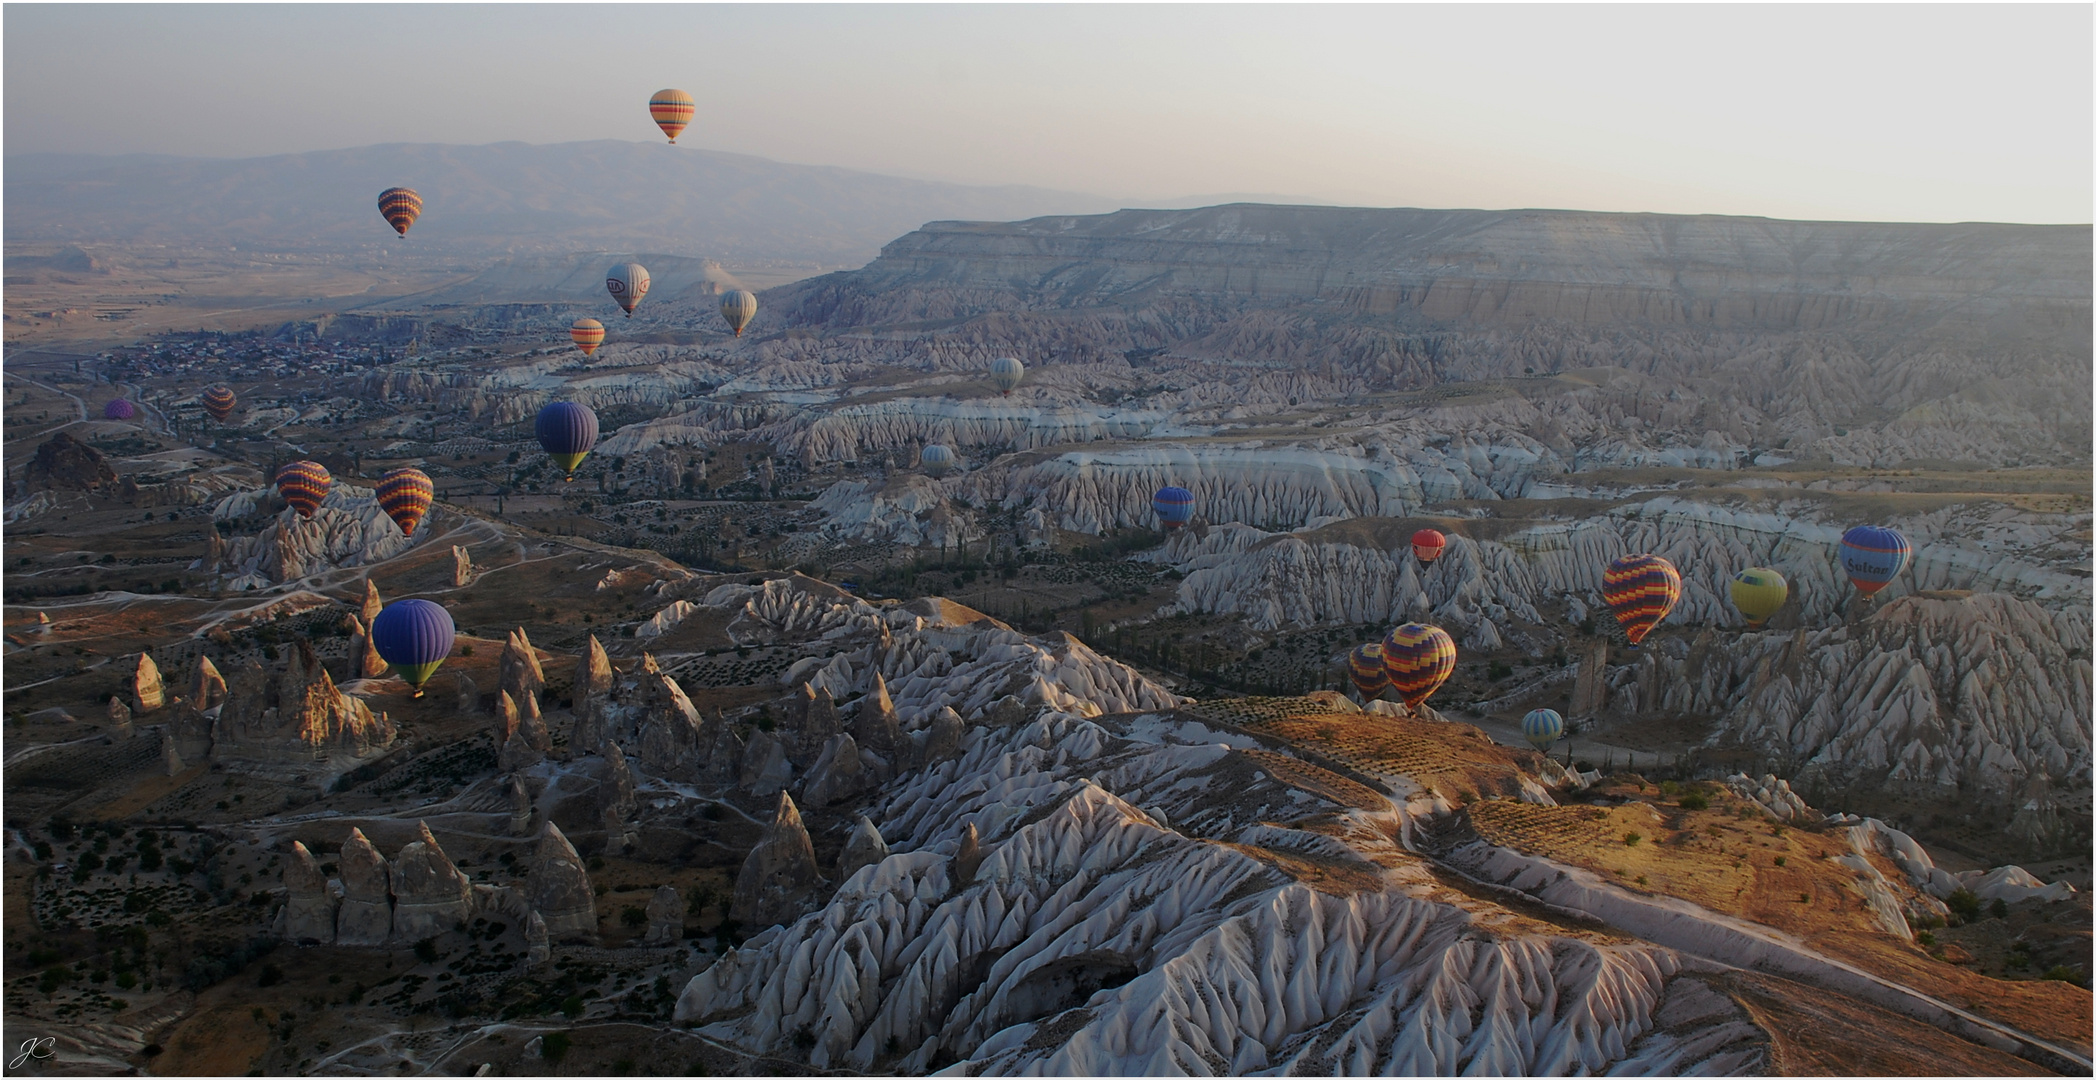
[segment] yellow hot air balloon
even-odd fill
[[[1771,569],[1758,567],[1745,570],[1735,575],[1730,585],[1730,596],[1735,607],[1744,617],[1749,627],[1758,629],[1783,606],[1787,598],[1787,583],[1781,574]]]
[[[723,295],[720,310],[723,317],[738,338],[742,335],[744,327],[753,319],[758,307],[757,298],[750,291],[738,289],[730,291]]]
[[[603,343],[605,336],[605,330],[601,322],[593,318],[580,318],[571,326],[571,339],[586,356],[590,355]]]
[[[674,144],[677,136],[695,116],[695,99],[687,92],[676,89],[664,89],[655,93],[650,99],[649,106],[652,118],[668,137],[670,143]]]

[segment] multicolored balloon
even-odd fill
[[[136,414],[136,407],[126,399],[117,398],[110,401],[105,405],[104,412],[105,419],[114,420],[132,420]]]
[[[283,465],[275,475],[275,483],[281,495],[303,518],[311,519],[331,489],[332,478],[328,470],[318,462],[302,460]]]
[[[601,322],[593,318],[580,318],[572,324],[570,332],[572,341],[587,356],[591,355],[605,340],[605,330]]]
[[[1348,653],[1347,662],[1350,678],[1364,701],[1374,700],[1390,688],[1390,677],[1384,665],[1381,646],[1378,642],[1359,645]]]
[[[647,269],[636,262],[613,266],[607,273],[607,290],[630,318],[633,311],[644,298],[649,289],[651,281]]]
[[[1417,531],[1411,538],[1412,550],[1422,565],[1431,565],[1442,553],[1446,545],[1446,536],[1439,531],[1429,528]]]
[[[942,477],[952,471],[956,463],[956,457],[952,450],[942,445],[933,444],[925,446],[920,453],[920,463],[926,473],[935,478]]]
[[[1167,531],[1177,530],[1189,522],[1193,517],[1194,495],[1186,488],[1175,486],[1167,486],[1158,490],[1153,497],[1153,508],[1163,528]]]
[[[1540,708],[1531,711],[1522,718],[1523,737],[1539,751],[1546,749],[1564,735],[1565,727],[1563,717],[1553,709]]]
[[[1623,556],[1611,562],[1605,570],[1602,591],[1604,601],[1620,623],[1632,648],[1637,648],[1649,631],[1664,619],[1681,597],[1682,581],[1679,571],[1667,560],[1654,554],[1644,553]]]
[[[207,413],[220,423],[225,423],[237,406],[237,397],[231,389],[222,385],[211,387],[202,396],[202,404]]]
[[[1391,630],[1381,645],[1382,659],[1392,687],[1406,704],[1417,708],[1452,675],[1458,654],[1453,639],[1440,628],[1425,624],[1405,623]]]
[[[419,469],[408,467],[392,469],[382,477],[375,488],[376,499],[381,508],[401,529],[404,535],[411,536],[416,526],[432,506],[434,499],[434,488],[430,477]]]
[[[741,337],[744,328],[754,317],[758,308],[757,298],[747,290],[735,289],[724,294],[720,307],[721,314],[736,337]]]
[[[1001,357],[993,360],[990,366],[991,379],[1002,395],[1009,396],[1011,392],[1024,379],[1025,367],[1017,358]]]
[[[1744,570],[1734,576],[1730,584],[1730,595],[1734,606],[1742,615],[1750,628],[1758,629],[1783,606],[1788,594],[1787,583],[1781,574],[1772,569],[1756,567]]]
[[[1840,564],[1866,602],[1892,582],[1911,560],[1913,547],[1900,531],[1886,527],[1863,525],[1848,529],[1841,539]]]
[[[423,201],[415,191],[404,187],[393,187],[382,192],[378,198],[378,207],[382,215],[398,234],[404,237],[418,218],[423,208]]]
[[[396,670],[415,691],[414,697],[422,697],[422,688],[452,650],[456,633],[454,621],[446,609],[429,600],[407,599],[390,603],[371,621],[370,640],[379,657]]]
[[[593,410],[587,406],[570,402],[555,402],[545,406],[537,416],[535,426],[536,435],[542,446],[567,475],[571,483],[573,472],[594,447],[599,431],[598,420]]]
[[[664,89],[657,92],[650,98],[649,107],[651,116],[668,138],[670,144],[675,144],[676,138],[695,116],[696,104],[692,95],[680,89]]]

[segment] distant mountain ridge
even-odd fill
[[[883,244],[934,219],[1006,220],[1056,212],[1096,212],[1114,209],[1112,199],[1026,187],[972,187],[818,166],[797,165],[694,147],[602,140],[550,145],[503,143],[487,145],[393,144],[246,159],[20,154],[4,159],[7,243],[218,242],[278,251],[425,251],[432,254],[543,253],[636,246],[726,260],[785,260],[856,266],[873,257]],[[392,234],[375,210],[377,192],[396,184],[415,188],[425,199],[424,215],[404,241]]]

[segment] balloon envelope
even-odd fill
[[[401,186],[383,190],[378,199],[378,207],[385,220],[395,228],[398,234],[405,236],[422,211],[423,205],[421,197],[413,190]]]
[[[598,436],[598,420],[593,410],[586,406],[570,402],[555,402],[547,405],[539,412],[535,425],[536,435],[542,446],[564,471],[571,474],[593,448]]]
[[[1441,554],[1446,544],[1446,537],[1440,532],[1433,529],[1422,529],[1414,534],[1411,541],[1414,554],[1422,564],[1431,565]]]
[[[650,285],[650,278],[646,268],[636,263],[627,263],[612,267],[607,273],[607,290],[629,317],[648,292]]]
[[[1394,628],[1382,643],[1382,656],[1391,686],[1408,705],[1415,707],[1421,704],[1447,680],[1455,668],[1457,652],[1452,638],[1438,627],[1408,622]]]
[[[1528,713],[1523,717],[1522,726],[1524,738],[1539,750],[1543,750],[1564,735],[1564,720],[1557,711],[1546,708],[1539,708]]]
[[[729,291],[723,296],[720,308],[722,316],[736,336],[740,337],[744,328],[754,317],[758,308],[757,298],[750,291],[737,289]]]
[[[404,535],[412,536],[414,529],[433,504],[434,490],[432,480],[420,470],[409,466],[388,471],[380,480],[375,489],[376,498],[381,508],[401,529]]]
[[[1758,628],[1782,606],[1787,598],[1787,583],[1781,574],[1770,568],[1748,568],[1735,575],[1730,584],[1730,596],[1735,607],[1743,616],[1750,627]]]
[[[1892,582],[1911,559],[1912,546],[1898,530],[1878,526],[1864,525],[1851,528],[1844,533],[1841,541],[1840,563],[1855,587],[1867,600]]]
[[[455,625],[449,612],[438,604],[423,599],[405,599],[389,604],[371,621],[370,640],[379,657],[397,670],[410,685],[419,689],[449,654],[455,639]]]
[[[237,399],[233,391],[223,386],[215,386],[206,391],[202,397],[203,407],[214,419],[222,423],[226,421],[237,406]]]
[[[275,478],[276,485],[281,495],[302,517],[310,519],[327,496],[331,486],[331,476],[328,470],[318,462],[303,460],[287,464],[280,468]]]
[[[583,318],[577,320],[571,327],[571,339],[587,357],[601,345],[605,338],[605,331],[601,322],[593,318]]]
[[[1620,623],[1630,644],[1636,648],[1653,627],[1663,620],[1679,600],[1682,584],[1679,572],[1668,560],[1654,554],[1632,554],[1613,560],[1605,570],[1602,591],[1604,601]]]
[[[1390,687],[1390,679],[1382,659],[1382,646],[1378,643],[1367,643],[1359,646],[1349,652],[1347,663],[1351,680],[1365,701],[1377,698]]]
[[[1193,516],[1194,496],[1188,489],[1176,486],[1167,486],[1158,490],[1153,497],[1153,508],[1165,530],[1176,530],[1189,522]]]
[[[925,472],[934,477],[942,477],[953,470],[956,459],[952,450],[942,445],[935,444],[924,447],[920,454],[920,462]]]
[[[650,99],[649,106],[651,117],[668,137],[670,143],[674,144],[677,136],[695,116],[695,99],[687,92],[677,89],[664,89],[655,93]]]
[[[1003,357],[992,361],[990,371],[992,380],[1002,394],[1008,395],[1023,379],[1025,370],[1024,366],[1017,358]]]
[[[105,405],[104,412],[105,419],[116,420],[129,420],[135,417],[136,410],[133,404],[127,400],[119,398],[112,400]]]

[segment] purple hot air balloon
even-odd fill
[[[136,407],[126,399],[118,398],[110,401],[105,405],[104,412],[105,419],[114,420],[132,420],[136,414]]]
[[[451,651],[455,637],[455,625],[448,611],[436,603],[421,599],[404,599],[388,605],[371,621],[370,640],[381,659],[396,669],[420,698],[423,686]]]

